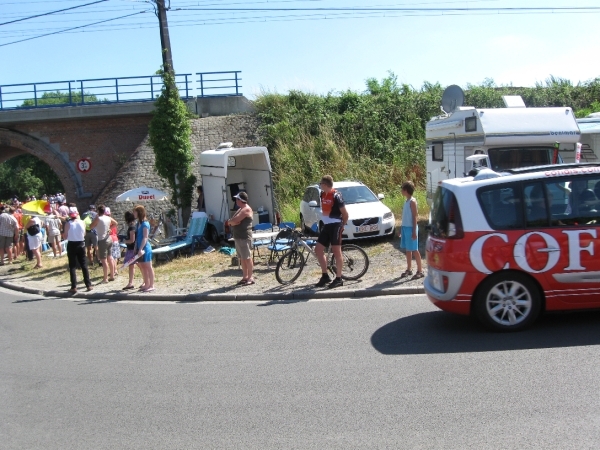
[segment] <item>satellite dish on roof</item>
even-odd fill
[[[458,108],[462,106],[464,101],[464,92],[459,86],[455,85],[449,85],[445,90],[442,97],[442,110],[448,114],[454,111]]]

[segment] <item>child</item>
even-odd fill
[[[422,270],[422,266],[421,257],[418,248],[417,206],[417,202],[413,196],[414,190],[414,186],[412,182],[408,181],[402,184],[402,194],[406,199],[403,209],[402,218],[401,230],[400,234],[401,238],[400,248],[406,249],[407,269],[399,276],[401,278],[411,277],[410,280],[416,280],[424,277]],[[413,253],[417,264],[417,271],[413,276],[411,268]]]

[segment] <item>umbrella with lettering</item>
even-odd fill
[[[116,198],[116,202],[122,202],[129,201],[134,202],[145,201],[168,200],[169,195],[166,193],[157,189],[145,187],[141,187],[132,189],[121,194]]]

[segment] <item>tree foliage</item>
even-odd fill
[[[182,208],[190,208],[196,179],[191,172],[191,164],[193,160],[191,141],[191,128],[186,105],[180,98],[174,77],[170,72],[162,70],[158,72],[163,80],[163,86],[161,94],[155,102],[156,107],[149,128],[149,141],[154,151],[156,158],[156,167],[158,174],[166,180],[173,191],[172,203]]]
[[[80,91],[72,91],[70,97],[68,92],[63,92],[58,90],[51,92],[45,92],[41,97],[37,99],[37,106],[50,105],[60,105],[72,103],[77,104],[82,102],[82,96]],[[99,102],[98,98],[92,94],[84,92],[84,103],[92,103]],[[28,99],[23,102],[22,107],[31,107],[35,106],[35,99]]]
[[[58,177],[48,165],[34,156],[26,154],[17,156],[1,164],[0,165],[0,199],[9,199],[15,196],[22,199],[32,195],[40,198],[45,193],[50,195],[59,192],[64,192],[63,186]]]

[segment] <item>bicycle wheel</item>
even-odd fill
[[[342,253],[343,265],[341,278],[348,280],[356,280],[362,277],[367,272],[369,265],[369,261],[368,256],[362,248],[353,244],[344,244],[342,247]],[[330,270],[335,274],[336,272],[335,259],[333,254],[331,254],[329,264]]]
[[[302,253],[295,249],[291,249],[282,256],[279,260],[276,267],[275,273],[277,281],[282,284],[289,284],[295,281],[300,276],[305,264],[305,259]]]

